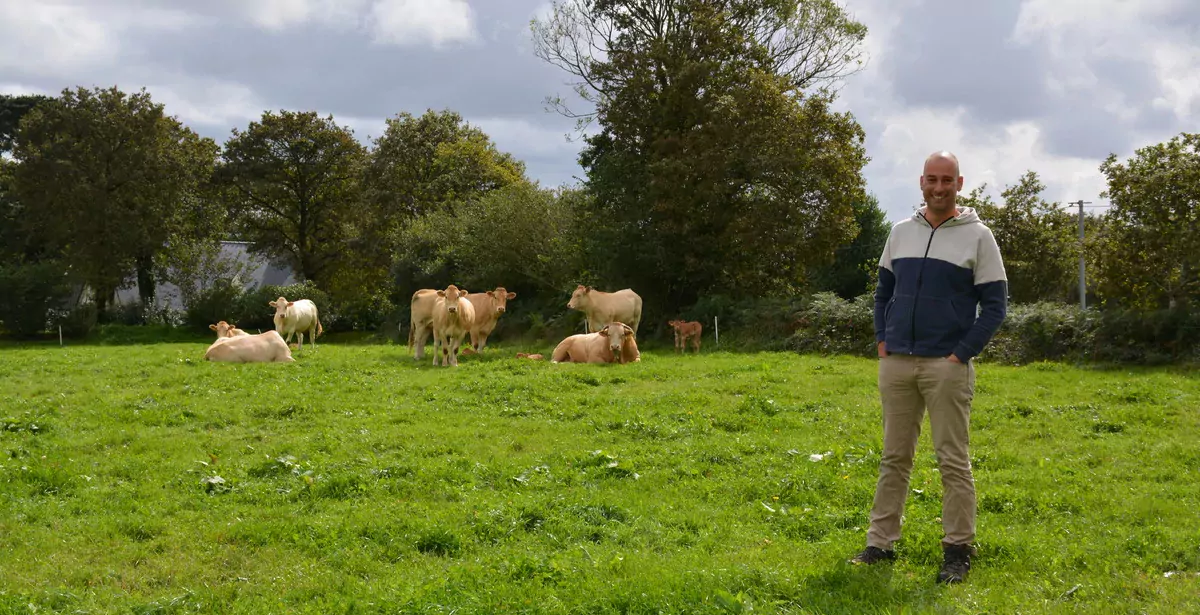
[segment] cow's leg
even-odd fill
[[[412,331],[415,347],[414,360],[420,360],[425,358],[425,345],[428,337],[428,333],[423,325],[415,323],[412,324]]]
[[[309,340],[314,349],[316,349],[316,342],[317,332],[316,323],[309,329]]]
[[[452,366],[459,367],[458,356],[461,345],[462,339],[463,338],[455,336],[451,336],[450,345],[451,343],[451,350],[449,354]]]
[[[694,344],[695,352],[698,353],[700,352],[701,344],[701,335],[696,335],[694,339]]]

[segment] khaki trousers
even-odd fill
[[[975,382],[974,361],[964,365],[941,357],[919,357],[904,355],[890,355],[879,360],[879,385],[883,414],[884,440],[880,471],[870,517],[867,545],[890,550],[901,535],[901,525],[914,457],[924,413],[928,410],[933,445],[937,456],[943,488],[942,519],[944,534],[943,542],[951,544],[971,544],[975,537],[976,497],[969,456],[969,417]]]

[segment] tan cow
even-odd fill
[[[252,362],[294,362],[291,352],[287,344],[277,331],[272,330],[262,334],[220,338],[213,342],[207,350],[204,356],[205,360],[219,362],[247,363]]]
[[[210,329],[216,332],[218,339],[224,338],[246,336],[250,334],[238,328],[233,324],[222,320],[214,325],[210,324]]]
[[[631,289],[625,289],[612,293],[596,290],[589,286],[579,285],[573,293],[566,307],[584,312],[587,324],[586,331],[591,333],[598,323],[622,322],[627,324],[637,333],[642,313],[642,298]]]
[[[611,322],[595,333],[572,335],[563,340],[554,350],[552,356],[552,363],[572,362],[587,363],[624,363],[640,362],[640,354],[636,342],[636,335],[632,328],[620,322]]]
[[[475,323],[470,332],[471,340],[471,347],[477,352],[482,352],[486,345],[488,336],[493,332],[501,315],[505,313],[507,301],[516,298],[516,293],[507,291],[504,287],[497,287],[495,290],[467,295],[467,299],[471,302],[475,310]]]
[[[520,352],[516,353],[516,358],[520,359],[537,360],[543,360],[544,356],[542,354],[534,353],[536,354],[531,354]]]
[[[410,304],[410,327],[408,341],[409,348],[414,350],[414,359],[419,360],[425,358],[425,345],[433,329],[433,311],[439,291],[435,289],[421,289],[413,293]],[[465,293],[465,289],[459,289],[459,293]]]
[[[695,321],[684,322],[680,320],[672,320],[667,323],[674,329],[675,346],[676,352],[686,352],[688,338],[692,339],[694,351],[698,354],[701,345],[702,323]]]
[[[275,301],[268,302],[270,306],[275,308],[274,322],[275,330],[284,336],[285,343],[290,341],[294,333],[298,336],[299,348],[302,348],[305,334],[309,334],[309,341],[316,349],[316,337],[324,332],[319,320],[317,307],[311,300],[305,299],[290,301],[281,296]]]
[[[442,365],[458,366],[458,353],[463,338],[470,332],[475,320],[475,310],[473,304],[467,300],[465,292],[458,289],[453,283],[444,290],[438,290],[433,310],[434,353],[433,366],[439,365],[439,346]]]

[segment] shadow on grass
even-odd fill
[[[820,613],[850,613],[941,612],[937,607],[945,589],[935,585],[933,573],[926,579],[916,579],[917,585],[911,583],[912,579],[900,577],[893,564],[885,563],[872,566],[855,566],[848,563],[842,563],[820,573],[804,578],[793,597],[796,604],[811,612]]]

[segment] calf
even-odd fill
[[[220,338],[213,342],[207,350],[204,356],[205,360],[219,362],[247,363],[252,362],[295,362],[290,350],[284,340],[277,331],[272,330],[262,334]]]
[[[694,351],[698,354],[701,344],[702,324],[696,321],[685,322],[680,320],[672,320],[667,323],[674,329],[675,345],[676,352],[686,352],[688,338],[692,339]]]
[[[447,289],[437,291],[437,299],[434,304],[433,313],[434,352],[433,366],[439,365],[439,346],[442,365],[458,366],[458,353],[463,337],[468,334],[475,321],[475,311],[471,302],[467,300],[465,292],[458,289],[455,285],[451,284]]]
[[[635,338],[636,334],[631,327],[619,322],[611,322],[598,331],[593,333],[572,335],[563,340],[552,352],[552,363],[572,362],[589,363],[624,363],[640,362],[640,357]]]
[[[285,342],[290,342],[293,333],[298,336],[299,348],[302,348],[305,334],[309,334],[310,343],[316,348],[316,337],[324,331],[319,321],[317,307],[311,300],[305,299],[290,301],[281,296],[276,301],[272,301],[268,304],[276,309],[274,320],[275,330],[284,336]]]

